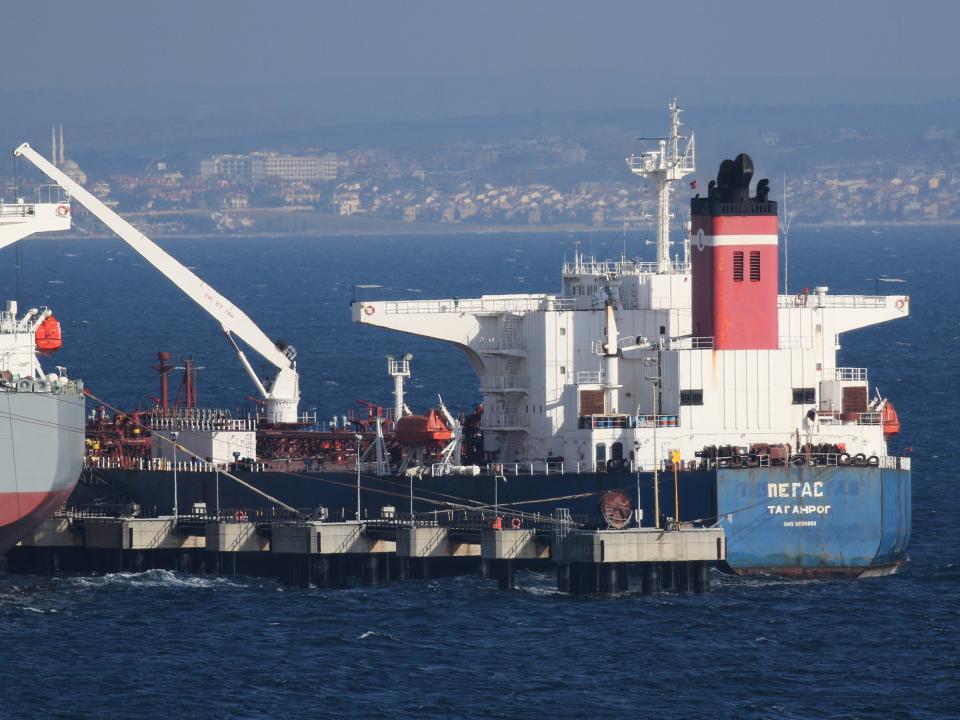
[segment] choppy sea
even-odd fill
[[[960,718],[960,536],[956,527],[960,354],[960,228],[860,228],[853,230],[795,230],[790,237],[790,287],[828,285],[832,292],[873,293],[879,276],[904,280],[879,283],[881,292],[910,294],[911,317],[842,336],[841,364],[869,368],[871,379],[895,404],[905,428],[893,448],[913,456],[914,515],[909,564],[898,576],[850,582],[796,582],[718,577],[713,592],[702,596],[575,598],[556,593],[553,576],[521,572],[516,591],[502,592],[485,580],[462,578],[335,590],[291,589],[270,581],[182,576],[163,571],[90,577],[0,577],[0,654],[8,665],[0,680],[0,718],[544,718]],[[391,403],[384,355],[413,352],[409,405],[433,406],[438,392],[450,406],[467,409],[478,400],[477,383],[465,358],[453,348],[351,324],[348,305],[355,292],[370,298],[428,298],[559,290],[559,265],[578,240],[583,253],[619,257],[625,240],[618,234],[313,239],[167,240],[164,246],[252,316],[267,332],[298,347],[304,405],[325,417],[342,413],[362,398]],[[63,364],[104,400],[127,409],[156,395],[155,354],[159,349],[196,359],[204,404],[238,407],[253,390],[216,324],[119,240],[37,240],[24,246],[23,299],[29,305],[50,304],[63,324],[66,347],[47,364]],[[14,249],[0,250],[0,296],[15,296]],[[626,238],[627,255],[648,253],[641,237]]]

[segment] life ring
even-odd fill
[[[895,305],[897,309],[903,309],[905,305],[905,301],[901,298],[896,301]]]
[[[520,529],[522,525],[522,520],[518,517],[514,517],[511,521],[511,528],[515,530]]]
[[[375,309],[372,305],[367,305],[364,309],[364,313],[369,316],[374,314],[375,313]]]
[[[57,207],[56,212],[57,216],[61,217],[65,217],[69,214],[70,210],[69,206],[61,204]]]
[[[234,514],[234,519],[238,521],[246,521],[248,516],[245,511],[239,510]]]

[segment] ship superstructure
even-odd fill
[[[848,331],[908,315],[908,296],[832,295],[825,286],[792,294],[778,294],[777,208],[763,179],[751,195],[752,163],[746,154],[724,162],[706,197],[692,198],[689,260],[669,257],[667,185],[686,172],[658,171],[651,176],[658,184],[658,258],[654,263],[635,260],[602,261],[577,254],[562,269],[561,290],[555,294],[519,294],[427,301],[365,301],[353,303],[354,321],[449,342],[462,348],[480,378],[483,406],[484,449],[488,462],[557,464],[601,471],[611,462],[634,469],[651,469],[679,452],[684,462],[691,462],[710,446],[738,448],[748,457],[752,448],[780,447],[788,458],[821,446],[836,446],[835,455],[879,463],[886,455],[884,418],[891,418],[888,401],[872,396],[866,368],[837,367],[839,336]],[[677,153],[679,108],[673,103],[671,132],[656,152],[628,158],[629,167],[642,176],[662,165],[693,168],[692,139],[688,152]]]
[[[21,314],[16,301],[9,301],[0,313],[0,554],[5,552],[65,502],[75,487],[82,469],[84,441],[84,399],[82,382],[68,377],[65,368],[58,367],[55,372],[45,372],[37,355],[53,353],[62,343],[60,326],[49,308],[32,308]],[[70,227],[70,201],[57,188],[41,188],[41,202],[27,202],[19,198],[13,203],[0,203],[0,248],[39,232],[66,230]]]
[[[587,527],[640,528],[722,527],[727,546],[726,567],[735,572],[824,577],[856,577],[895,571],[904,562],[911,524],[909,459],[888,456],[886,438],[900,427],[890,402],[872,393],[866,368],[837,367],[839,339],[843,332],[908,315],[907,296],[834,295],[825,287],[778,293],[778,210],[765,180],[754,183],[752,161],[745,153],[723,163],[703,196],[692,197],[689,229],[677,253],[669,237],[671,187],[695,171],[694,138],[681,136],[680,106],[673,102],[669,132],[651,150],[627,158],[629,171],[654,183],[657,197],[657,259],[599,260],[577,252],[563,265],[559,292],[408,301],[353,301],[353,320],[460,346],[480,379],[481,411],[458,421],[443,408],[414,416],[404,402],[403,380],[410,375],[409,358],[388,357],[388,370],[395,383],[395,408],[369,405],[367,418],[347,418],[328,427],[257,422],[255,427],[224,427],[225,416],[188,408],[171,423],[120,414],[92,426],[91,487],[134,502],[146,513],[202,508],[220,517],[224,508],[273,512],[277,506],[320,518],[394,518],[399,505],[413,513],[469,509],[499,521],[503,507],[521,517],[564,517]],[[168,457],[143,437],[152,428],[165,439],[188,428],[204,440],[185,455]],[[243,443],[216,443],[226,431],[242,433]],[[134,238],[117,218],[101,211],[99,215]]]

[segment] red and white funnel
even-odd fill
[[[778,219],[776,202],[768,200],[769,184],[767,180],[759,180],[754,198],[749,195],[754,166],[748,154],[739,154],[735,160],[723,160],[716,181],[710,181],[708,197],[691,199],[691,251],[693,308],[692,319],[694,336],[714,338],[714,348],[720,350],[755,349],[776,349],[778,345],[777,295],[778,291]]]

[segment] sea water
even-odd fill
[[[713,592],[699,596],[579,598],[558,594],[551,575],[520,572],[513,593],[472,577],[335,590],[295,589],[259,579],[198,578],[161,571],[100,577],[0,577],[0,650],[9,668],[0,680],[0,718],[330,718],[334,717],[471,718],[717,717],[726,718],[960,718],[960,572],[957,529],[958,387],[960,380],[960,228],[795,229],[790,239],[790,290],[827,284],[831,293],[909,294],[911,317],[843,335],[839,365],[870,368],[871,382],[893,401],[905,428],[891,448],[913,458],[914,517],[909,564],[898,576],[858,581],[792,581],[717,577]],[[330,418],[366,399],[392,405],[385,356],[414,353],[407,401],[415,410],[435,405],[438,393],[451,408],[468,410],[478,401],[477,382],[463,354],[450,346],[351,324],[349,303],[355,292],[364,298],[451,298],[510,292],[557,292],[560,264],[579,240],[581,253],[619,257],[625,241],[615,234],[560,234],[409,237],[188,239],[163,241],[165,247],[244,310],[270,335],[297,346],[304,409]],[[156,351],[195,358],[202,404],[237,408],[254,392],[218,325],[119,240],[35,240],[24,246],[23,306],[51,305],[63,325],[65,349],[45,361],[83,379],[96,396],[118,407],[149,406],[157,394]],[[13,269],[0,279],[3,297],[14,297]],[[647,251],[640,238],[627,237],[627,256]],[[0,251],[11,269],[14,249]],[[904,283],[876,282],[886,275]]]

